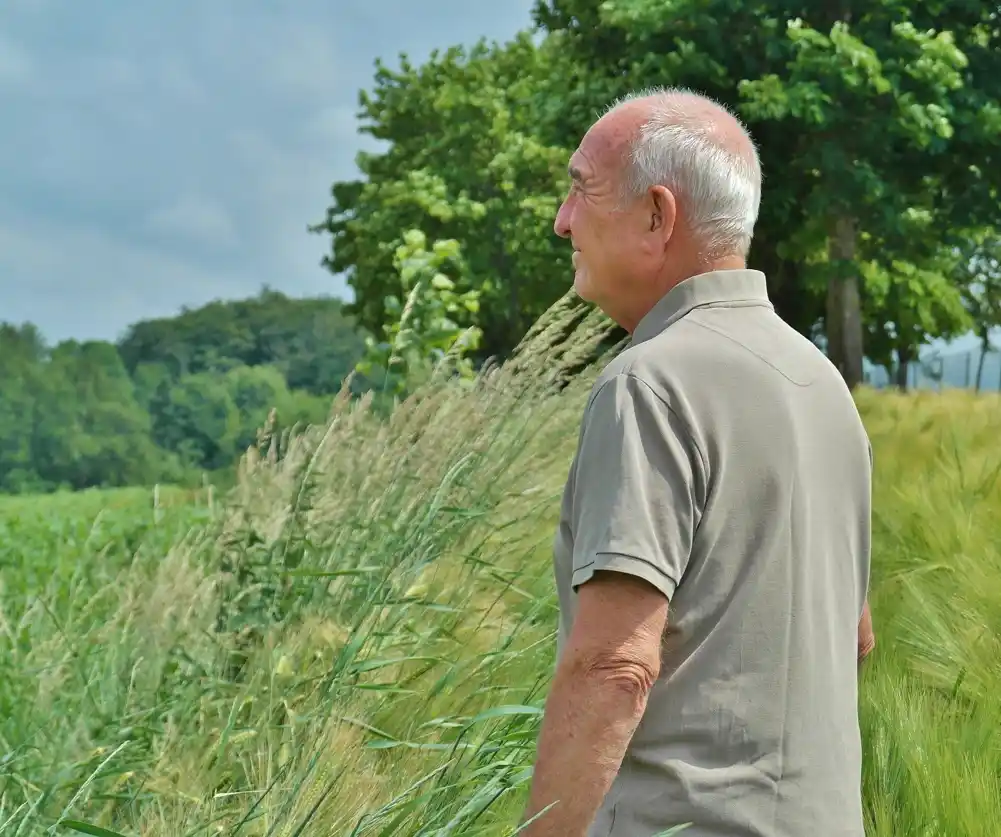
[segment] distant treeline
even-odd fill
[[[324,420],[332,398],[365,349],[362,336],[338,299],[293,299],[266,289],[258,297],[232,302],[215,302],[174,317],[143,321],[132,325],[117,343],[65,341],[49,347],[34,324],[0,324],[0,493],[189,481],[200,473],[228,467],[257,439],[257,433],[274,407],[279,427]]]

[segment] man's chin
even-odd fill
[[[587,275],[582,270],[575,271],[573,287],[578,297],[584,301],[592,304],[594,301]]]

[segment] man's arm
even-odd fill
[[[625,372],[601,384],[588,405],[574,468],[571,525],[573,530],[572,587],[577,593],[576,614],[546,703],[527,818],[546,810],[524,833],[532,837],[584,837],[615,777],[646,706],[648,694],[659,675],[661,642],[667,623],[669,603],[687,567],[704,498],[706,480],[701,455],[678,415],[648,384]]]
[[[858,632],[857,657],[859,666],[866,659],[873,650],[875,646],[875,639],[870,610],[867,599],[864,604],[862,615],[858,627]]]
[[[556,803],[522,833],[530,837],[584,837],[620,767],[624,753],[645,710],[648,694],[659,674],[661,639],[667,624],[668,601],[660,591],[637,577],[612,572],[600,572],[580,588],[578,611],[564,654],[558,666],[546,705],[526,820]]]
[[[858,627],[857,648],[857,662],[859,667],[875,647],[875,640],[868,598],[864,600],[863,608]],[[867,444],[870,469],[870,486],[874,467],[874,457],[871,442],[867,437]],[[870,550],[871,538],[871,529],[867,523],[868,532],[866,542],[868,551]],[[868,562],[871,558],[871,552],[865,556]]]

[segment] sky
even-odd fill
[[[332,182],[355,177],[355,155],[373,142],[356,131],[357,91],[370,85],[377,56],[395,67],[400,51],[421,62],[435,49],[487,39],[504,41],[531,24],[532,0],[172,0],[165,2],[50,0],[1,0],[0,19],[0,322],[35,322],[47,339],[116,339],[132,321],[164,316],[217,299],[250,297],[266,285],[291,295],[351,296],[343,281],[319,266],[330,237],[307,233],[307,226],[323,219]]]

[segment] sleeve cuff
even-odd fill
[[[571,581],[574,592],[583,584],[592,578],[596,571],[607,571],[624,573],[643,579],[657,589],[670,601],[677,587],[677,581],[650,561],[634,556],[616,553],[597,553],[591,562],[574,570]]]

